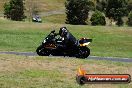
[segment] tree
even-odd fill
[[[66,15],[67,19],[66,17],[66,23],[71,24],[77,25],[80,24],[85,25],[86,24],[86,20],[87,20],[89,13],[88,15],[89,9],[89,1],[87,0],[67,0],[65,3],[66,11]]]
[[[120,26],[123,25],[124,22],[123,21],[121,17],[118,17],[116,25]]]
[[[108,0],[101,0],[97,2],[96,9],[102,12],[105,12],[107,5]]]
[[[128,3],[127,8],[129,12],[132,11],[132,0],[130,0]]]
[[[11,8],[9,4],[7,3],[5,3],[4,6],[4,14],[5,16],[3,17],[7,17],[8,20],[10,17],[10,12]]]
[[[127,8],[127,0],[108,0],[108,1],[105,14],[106,14],[106,16],[110,19],[114,19],[114,21],[117,21],[117,25],[120,26],[123,24],[122,17],[125,16],[127,16],[128,13]],[[120,22],[121,20],[122,22]]]
[[[5,3],[4,8],[4,12],[5,10],[4,14],[6,17],[12,20],[19,21],[23,20],[25,18],[24,11],[24,5],[23,0],[10,0],[10,2],[9,3]]]
[[[129,14],[128,19],[128,26],[132,26],[132,10]]]
[[[92,16],[90,20],[92,23],[91,24],[95,26],[96,25],[106,25],[105,16],[99,11],[95,11]]]

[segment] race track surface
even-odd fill
[[[110,57],[102,57],[94,56],[90,56],[87,58],[86,59],[100,60],[106,60],[111,61],[124,62],[128,62],[132,63],[132,58],[124,58]],[[31,56],[39,56],[34,52],[0,52],[0,54],[11,54],[18,55]],[[54,56],[49,56],[52,57],[56,57]],[[61,56],[56,56],[59,57]],[[66,58],[65,56],[64,58]],[[71,56],[71,58],[72,58],[72,57]]]

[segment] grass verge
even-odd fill
[[[29,57],[24,56],[8,55],[0,55],[0,87],[3,88],[53,88],[51,87],[58,88],[93,88],[97,86],[99,87],[97,88],[131,88],[132,84],[132,83],[128,84],[90,84],[82,86],[78,85],[76,82],[75,77],[79,66],[82,65],[83,68],[86,69],[89,74],[127,74],[125,73],[132,75],[132,71],[131,73],[132,68],[132,64],[128,63],[117,62],[92,60],[87,60],[75,59],[76,58],[71,59],[67,58],[63,59],[65,58],[51,57],[35,57],[27,56]]]

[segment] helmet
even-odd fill
[[[59,31],[59,35],[63,37],[67,35],[68,31],[66,27],[61,27]]]

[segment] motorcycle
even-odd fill
[[[65,44],[63,44],[63,39],[61,37],[57,37],[58,35],[59,34],[54,32],[56,31],[54,30],[52,31],[51,31],[49,35],[44,39],[42,43],[36,50],[37,54],[40,56],[47,56],[51,55],[56,56],[66,56],[80,58],[87,58],[90,54],[90,50],[87,46],[91,43],[89,42],[92,42],[92,39],[82,38],[80,40],[76,40],[76,43],[72,45],[69,47],[65,47]]]

